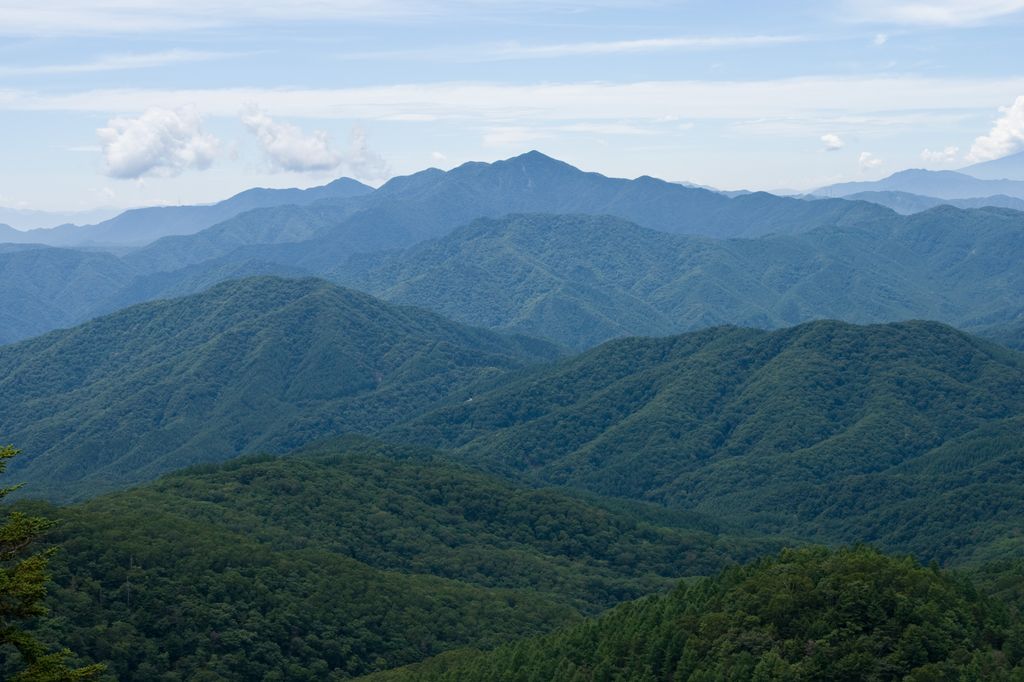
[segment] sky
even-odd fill
[[[1024,150],[1024,0],[843,0],[752,2],[685,0],[291,0],[0,0],[0,206],[63,211],[216,201],[249,187],[309,187],[345,175],[373,185],[432,166],[447,169],[469,160],[492,161],[535,149],[586,169],[624,178],[646,175],[728,189],[808,189],[840,181],[876,179],[907,167],[950,169]]]

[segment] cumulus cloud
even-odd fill
[[[996,121],[993,127],[987,135],[976,138],[967,157],[968,161],[979,162],[1000,158],[1016,151],[1024,146],[1024,95],[1017,97],[1012,105],[1000,109],[1003,115]]]
[[[832,133],[828,133],[821,136],[821,140],[826,151],[836,151],[842,149],[845,143],[838,135]]]
[[[216,157],[220,143],[216,137],[203,131],[199,113],[194,106],[186,106],[176,109],[150,108],[137,118],[120,117],[109,120],[107,126],[97,130],[105,163],[105,173],[112,178],[133,179],[149,175],[168,176],[177,175],[187,169],[203,170],[209,167]]]
[[[927,149],[922,150],[920,155],[923,160],[930,163],[951,163],[956,161],[959,151],[959,147],[953,146],[948,146],[943,149],[934,151]]]
[[[878,167],[883,163],[883,161],[870,152],[861,152],[858,158],[859,165],[862,171]]]
[[[274,168],[280,170],[300,172],[309,171],[325,171],[337,168],[342,160],[341,154],[332,149],[330,139],[325,131],[315,131],[311,134],[306,134],[298,127],[288,123],[276,121],[256,106],[250,105],[242,112],[241,120],[258,139],[268,159]]]

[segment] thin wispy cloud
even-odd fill
[[[0,66],[0,76],[36,76],[89,73],[154,68],[180,64],[200,62],[237,57],[238,53],[215,52],[184,50],[169,50],[160,52],[129,54],[104,55],[93,60],[75,63],[38,65]]]
[[[543,45],[521,45],[515,44],[494,48],[489,55],[493,58],[514,59],[532,59],[666,51],[693,51],[761,47],[789,44],[807,41],[805,37],[789,35],[755,35],[753,36],[688,36],[610,41],[566,43]]]
[[[110,113],[142,111],[152,107],[180,107],[201,103],[204,115],[234,118],[245,103],[256,101],[279,116],[298,118],[407,121],[411,124],[434,121],[490,121],[494,125],[522,125],[526,122],[555,121],[561,124],[603,122],[720,119],[758,125],[749,119],[752,102],[756,102],[761,121],[776,126],[791,121],[826,121],[831,128],[844,123],[884,126],[906,120],[922,126],[934,117],[943,122],[964,115],[963,102],[972,102],[972,108],[997,107],[1024,91],[1024,78],[971,79],[904,77],[808,77],[787,79],[739,81],[663,81],[624,83],[570,83],[510,84],[469,82],[416,84],[329,89],[243,88],[170,90],[158,89],[93,90],[73,93],[39,93],[14,89],[0,90],[0,111],[66,111]],[[818,135],[837,131],[824,129]]]
[[[807,42],[809,38],[797,35],[753,35],[749,36],[684,36],[607,41],[596,41],[531,45],[514,42],[482,44],[448,47],[436,47],[399,50],[349,52],[336,55],[338,59],[355,61],[392,60],[419,60],[467,62],[532,60],[604,55],[617,55],[680,51],[706,51],[751,48],[761,48]]]
[[[908,2],[898,0],[894,2],[883,0],[846,0],[846,16],[858,21],[895,24],[951,27],[977,25],[1024,11],[1024,0],[923,0]]]

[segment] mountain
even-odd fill
[[[372,194],[359,200],[313,212],[294,209],[254,211],[193,236],[164,238],[131,255],[128,261],[143,271],[172,270],[243,250],[244,259],[272,260],[318,273],[330,269],[353,254],[404,248],[429,239],[440,237],[477,218],[526,212],[604,214],[625,218],[649,228],[673,233],[725,237],[801,232],[825,225],[852,225],[883,218],[891,213],[874,204],[838,201],[810,202],[758,193],[729,198],[721,194],[646,177],[628,180],[588,173],[535,151],[496,163],[468,163],[446,172],[434,169],[391,180]],[[243,249],[262,245],[274,246],[254,253]]]
[[[865,191],[844,196],[848,200],[865,201],[885,206],[903,215],[916,213],[942,205],[947,205],[965,209],[992,207],[1008,208],[1020,211],[1024,210],[1024,199],[1002,195],[964,199],[942,199],[903,192],[889,191]]]
[[[59,328],[70,326],[85,319],[98,302],[117,294],[133,276],[133,269],[111,254],[25,245],[0,245],[0,344],[9,343]]]
[[[728,570],[714,578],[680,585],[673,593],[622,605],[599,617],[543,637],[505,645],[492,652],[459,652],[402,670],[369,676],[366,682],[452,682],[463,680],[572,682],[577,680],[608,679],[636,682],[655,680],[1015,680],[1024,674],[1020,615],[1009,615],[1000,603],[982,596],[960,577],[916,565],[912,560],[886,557],[864,547],[831,552],[813,549],[783,552],[779,557]]]
[[[1024,151],[1020,151],[1001,158],[976,164],[963,168],[959,172],[981,179],[992,180],[1006,179],[1024,181]]]
[[[918,214],[860,228],[822,229],[805,234],[746,239],[718,240],[661,233],[608,217],[532,215],[480,220],[441,239],[426,242],[400,253],[353,258],[325,276],[392,301],[424,307],[468,324],[547,338],[581,350],[611,338],[632,335],[663,335],[721,324],[775,328],[826,317],[862,323],[927,317],[962,325],[991,314],[990,325],[1017,311],[1024,292],[1024,279],[1019,264],[1024,257],[1024,214],[998,209],[971,212],[942,207]]]
[[[20,231],[50,228],[61,225],[98,223],[113,217],[120,212],[114,209],[98,209],[83,211],[43,211],[0,207],[0,222],[8,225]],[[6,235],[0,234],[0,239],[4,239]]]
[[[898,172],[882,180],[839,183],[815,190],[814,194],[823,197],[844,197],[866,191],[895,191],[946,199],[967,199],[997,195],[1003,195],[1024,200],[1024,180],[984,180],[957,171],[932,171],[921,169],[911,169]]]
[[[176,473],[155,483],[64,508],[43,510],[61,522],[53,541],[60,545],[50,600],[58,617],[42,623],[41,634],[92,660],[108,662],[111,679],[145,682],[158,679],[285,680],[337,680],[416,661],[456,646],[491,647],[525,635],[546,632],[621,601],[668,588],[680,576],[712,572],[765,551],[776,551],[777,544],[719,533],[714,522],[638,505],[629,508],[557,491],[521,487],[449,464],[429,452],[348,439],[281,458],[258,457]]]
[[[552,359],[558,352],[546,343],[463,327],[426,312],[383,304],[371,297],[314,280],[285,280],[267,277],[228,282],[199,295],[137,306],[68,330],[0,348],[0,432],[28,453],[14,475],[33,484],[34,493],[65,499],[120,487],[198,462],[221,460],[253,450],[282,452],[314,439],[350,431],[372,432],[418,414],[452,396],[534,362]]]
[[[823,542],[866,542],[940,561],[966,562],[1019,553],[1024,546],[1024,520],[1019,500],[1024,491],[1024,356],[936,323],[912,322],[862,327],[825,320],[774,332],[725,327],[662,339],[629,339],[611,342],[555,366],[430,413],[393,429],[390,437],[454,449],[459,459],[515,478],[584,488],[603,494],[656,501],[758,529]]]
[[[244,212],[256,209],[285,205],[305,206],[320,201],[347,199],[371,193],[374,189],[349,178],[340,178],[324,186],[307,189],[250,189],[217,203],[209,205],[150,207],[129,210],[97,224],[82,226],[66,224],[55,228],[30,230],[16,235],[0,233],[0,238],[14,238],[21,243],[39,243],[54,246],[116,246],[123,247],[143,246],[163,236],[193,234]]]

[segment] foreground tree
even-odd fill
[[[13,650],[21,657],[22,667],[11,677],[11,682],[63,682],[92,679],[105,669],[102,665],[73,669],[64,662],[72,653],[67,650],[48,652],[46,647],[23,629],[24,622],[47,613],[43,602],[49,577],[47,570],[48,560],[54,550],[32,551],[31,546],[55,523],[47,519],[15,511],[8,513],[0,526],[0,658]],[[0,446],[0,475],[4,472],[10,459],[19,453],[11,446]],[[0,501],[19,487],[0,488]],[[5,663],[0,666],[0,673],[9,672]]]

